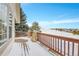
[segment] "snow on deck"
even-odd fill
[[[8,56],[25,56],[25,54],[26,52],[26,55],[31,56],[52,56],[51,52],[50,54],[49,52],[46,48],[40,45],[39,42],[32,42],[31,39],[30,39],[26,37],[18,37],[21,39],[25,39],[29,41],[27,42],[26,42],[28,50],[26,49],[25,51],[23,47],[22,49],[21,43],[19,43],[15,42],[12,47],[10,53],[9,51]],[[18,39],[18,38],[17,37],[17,39]]]

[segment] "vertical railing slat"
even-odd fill
[[[61,44],[61,49],[60,47],[61,51],[60,49],[62,55],[62,39],[60,40],[61,42],[60,46]]]
[[[64,55],[65,57],[66,48],[66,44],[65,46],[66,42],[65,44],[66,41],[64,39]]]
[[[72,44],[72,56],[74,56],[74,41]]]
[[[55,40],[56,40],[54,36],[54,50],[56,50],[56,47],[55,42],[56,44]]]
[[[68,43],[68,57],[69,55],[69,51],[70,53],[69,48],[69,40]]]
[[[51,38],[51,46],[50,46],[52,49],[52,35]]]
[[[53,50],[54,48],[54,36],[53,38]]]
[[[58,39],[58,53],[59,51],[59,37]]]
[[[78,44],[78,57],[79,55],[79,42]]]
[[[55,39],[55,51],[56,49],[56,37]]]
[[[50,36],[50,48],[52,48],[52,36]]]

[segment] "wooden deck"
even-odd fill
[[[18,38],[17,39],[17,40],[20,39],[28,40],[28,42],[24,43],[15,41],[9,53],[8,52],[8,56],[51,56],[56,55],[52,53],[52,55],[49,51],[48,48],[47,48],[44,46],[39,43],[41,42],[32,42],[30,38],[24,37],[20,37]]]

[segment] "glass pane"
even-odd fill
[[[7,12],[7,6],[4,4],[0,4],[0,45],[1,45],[6,41],[7,37],[7,21],[8,17]]]
[[[1,10],[1,3],[0,5],[0,40],[2,40],[2,20],[1,17],[2,19]]]

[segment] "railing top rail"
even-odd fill
[[[75,42],[75,43],[79,43],[79,39],[75,38],[68,37],[57,35],[50,34],[39,32],[37,33],[40,34],[53,37],[56,38],[66,41]]]

